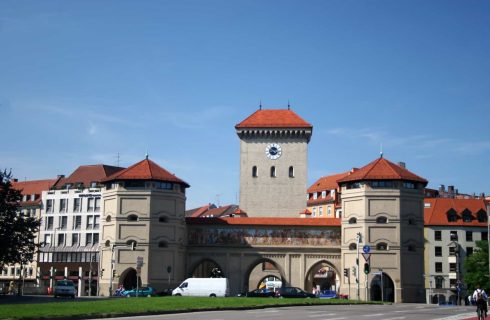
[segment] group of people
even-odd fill
[[[125,289],[123,285],[121,283],[118,288],[115,290],[114,295],[115,296],[122,296],[124,291],[125,291]]]

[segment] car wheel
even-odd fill
[[[132,296],[129,294],[127,294],[126,297],[129,298]]]
[[[210,297],[214,297],[215,299],[216,295],[217,294],[212,293],[211,295],[210,293]]]
[[[175,294],[175,296],[179,296],[180,298],[181,294],[180,293],[176,293],[178,294]]]

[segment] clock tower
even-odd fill
[[[250,217],[298,217],[300,212],[306,208],[307,173],[307,149],[312,133],[312,125],[305,121],[289,108],[285,110],[258,110],[247,118],[235,126],[236,132],[240,140],[240,194],[239,207]]]

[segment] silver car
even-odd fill
[[[68,280],[60,280],[58,281],[57,281],[54,287],[54,298],[60,297],[63,296],[70,297],[74,299],[77,293],[77,291],[73,282],[74,281]]]

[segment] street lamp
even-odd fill
[[[356,272],[357,290],[357,300],[360,300],[360,288],[359,269],[359,245],[361,241],[362,235],[359,231],[356,235],[356,241],[357,243],[356,247],[357,251],[356,266],[357,264]]]

